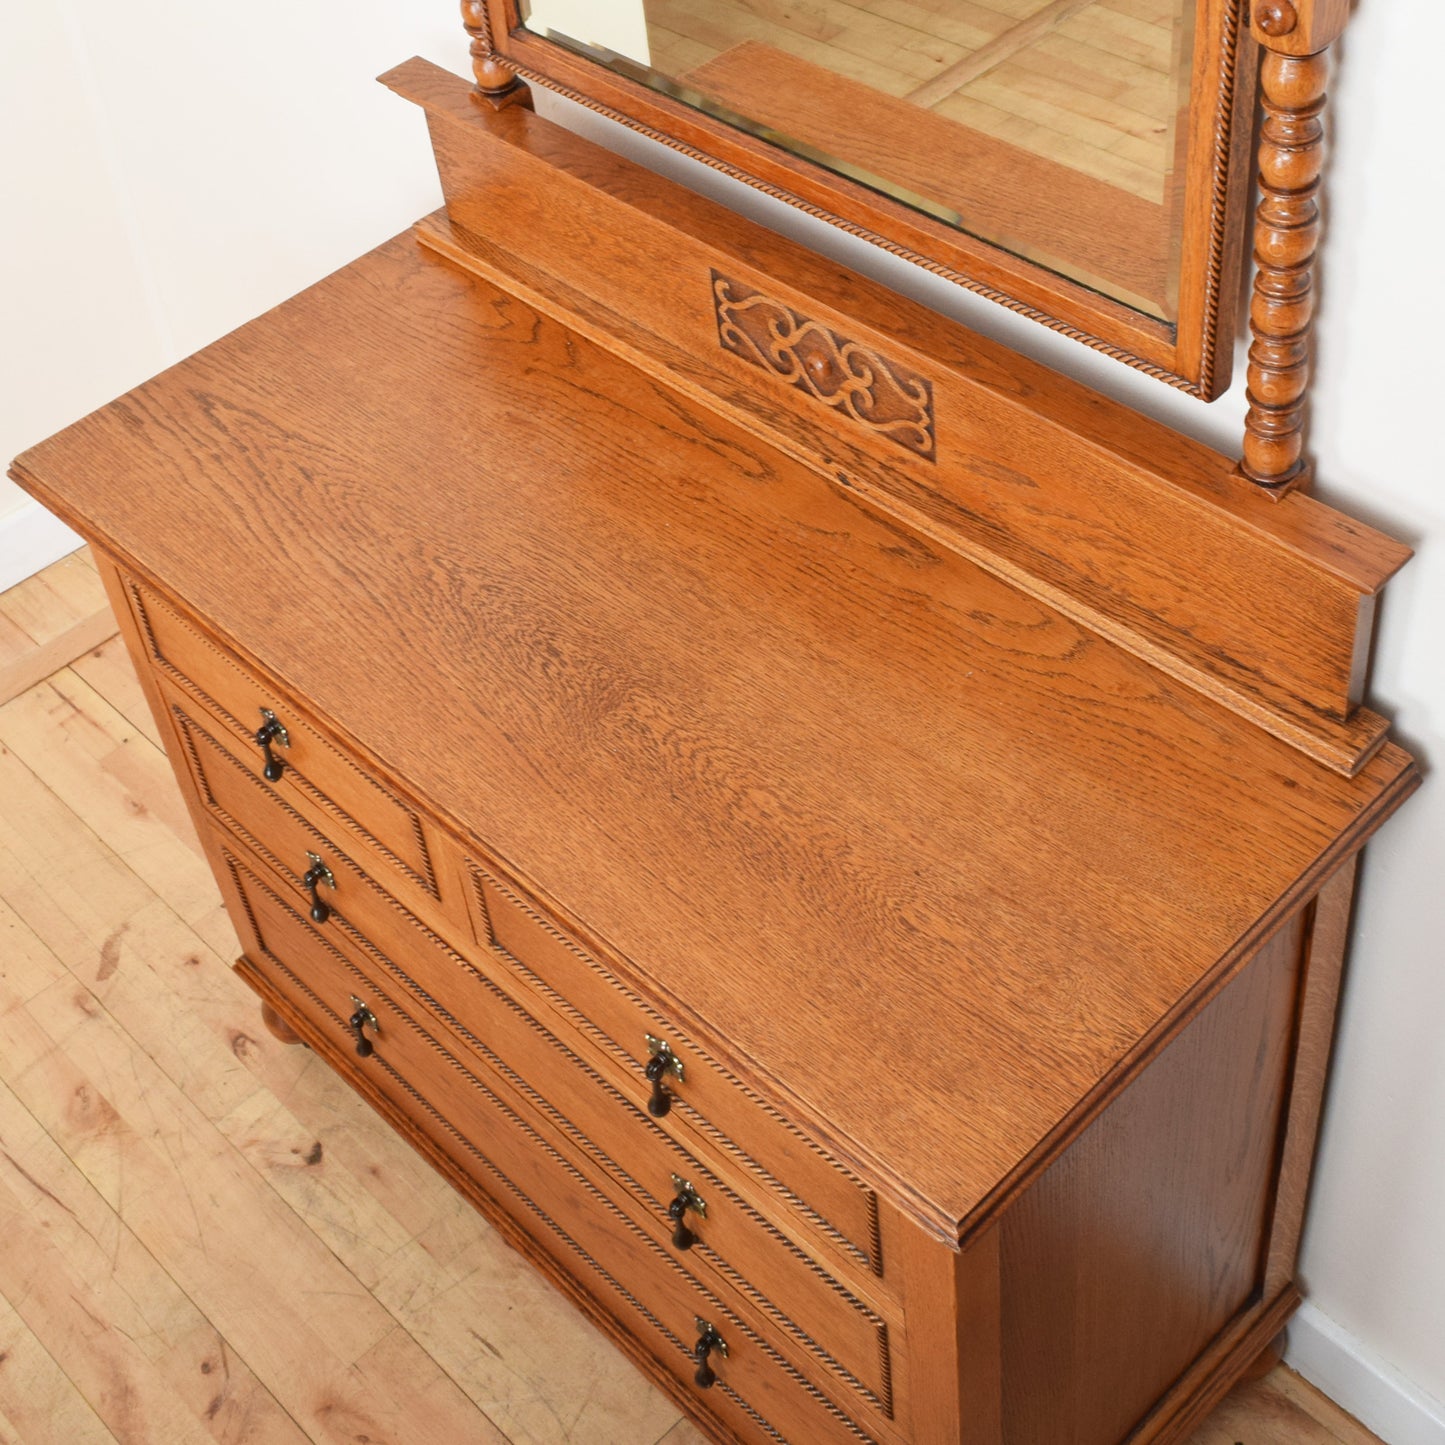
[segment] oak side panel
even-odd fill
[[[161,696],[153,670],[153,662],[139,622],[134,613],[128,589],[123,576],[114,559],[97,543],[92,543],[92,554],[122,637],[144,695],[159,732],[166,744],[168,756],[179,777],[187,776],[177,765],[181,754],[174,749],[167,707]]]
[[[1295,1052],[1277,1194],[1263,1285],[1267,1296],[1285,1287],[1292,1280],[1301,1236],[1331,1052],[1359,855],[1355,855],[1324,884],[1312,907],[1313,916],[1302,968]]]
[[[1258,1298],[1288,1070],[1303,924],[1297,916],[1277,933],[1226,989],[1039,1179],[1001,1221],[1004,1437],[1008,1445],[1115,1445],[1129,1435],[1183,1371]]]
[[[154,661],[140,620],[135,612],[125,574],[111,555],[99,543],[91,542],[97,568],[116,618],[126,650],[155,723],[178,789],[199,839],[206,848],[213,872],[219,875],[217,859],[209,850],[208,811],[198,793],[186,763],[184,746],[154,670]],[[227,909],[236,928],[242,927],[235,910]]]

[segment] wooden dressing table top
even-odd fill
[[[1338,775],[959,557],[919,540],[763,442],[401,237],[27,454],[17,466],[27,486],[161,588],[183,598],[457,827],[487,842],[585,937],[604,939],[675,1004],[722,1059],[750,1059],[778,1102],[911,1213],[949,1234],[1038,1150],[1082,1125],[1105,1080],[1164,1040],[1232,963],[1416,783],[1413,764],[1389,743],[1352,780]]]

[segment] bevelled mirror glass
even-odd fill
[[[1227,385],[1231,327],[1219,336],[1219,307],[1234,302],[1252,83],[1240,49],[1251,46],[1236,0],[492,0],[506,30],[498,47],[521,70],[828,216],[969,286],[1206,396]]]

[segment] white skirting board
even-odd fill
[[[1290,1321],[1286,1363],[1390,1445],[1445,1445],[1445,1403],[1426,1396],[1315,1305],[1306,1303]]]
[[[7,590],[83,545],[82,539],[33,500],[27,500],[18,507],[0,515],[0,592]]]

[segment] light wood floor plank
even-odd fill
[[[107,1429],[53,1357],[6,1299],[0,1294],[0,1445],[115,1445],[115,1436]]]
[[[220,950],[232,948],[233,933],[224,922],[217,891],[163,755],[79,677],[67,670],[0,708],[0,740],[54,796],[73,819],[68,832],[73,832],[77,822],[103,838],[153,892]],[[63,844],[48,850],[63,853]]]
[[[42,646],[26,651],[13,662],[0,667],[0,705],[19,695],[117,633],[115,621],[107,608],[79,621]]]
[[[74,659],[70,664],[72,671],[115,708],[131,727],[146,737],[158,751],[163,751],[163,745],[156,725],[122,639],[116,635]]]
[[[411,1386],[359,1376],[354,1364],[395,1327],[383,1309],[133,1045],[89,992],[64,979],[28,1002],[0,1012],[0,1048],[19,1065],[12,1082],[16,1093],[124,1222],[235,1346],[290,1414],[317,1440],[353,1440],[358,1429],[378,1440],[407,1438]],[[494,1432],[479,1433],[475,1410],[451,1387],[453,1437],[496,1438]],[[435,1400],[433,1374],[418,1363],[412,1385]]]
[[[110,1320],[149,1358],[216,1440],[264,1438],[297,1445],[305,1439],[254,1378],[252,1373],[159,1263],[86,1180],[8,1087],[0,1082],[0,1185],[8,1183],[71,1264],[91,1286],[104,1290]]]
[[[32,646],[43,646],[78,622],[106,609],[106,599],[95,568],[83,553],[73,553],[0,595],[0,613],[30,640]],[[0,652],[0,661],[9,662],[12,657]]]
[[[0,1182],[0,1227],[7,1246],[0,1254],[0,1290],[47,1350],[68,1360],[73,1383],[117,1440],[136,1443],[162,1440],[180,1445],[212,1445],[207,1431],[136,1344],[131,1332],[134,1308],[121,1292],[98,1287],[52,1241],[37,1216],[36,1202],[46,1197],[44,1187],[12,1167]]]

